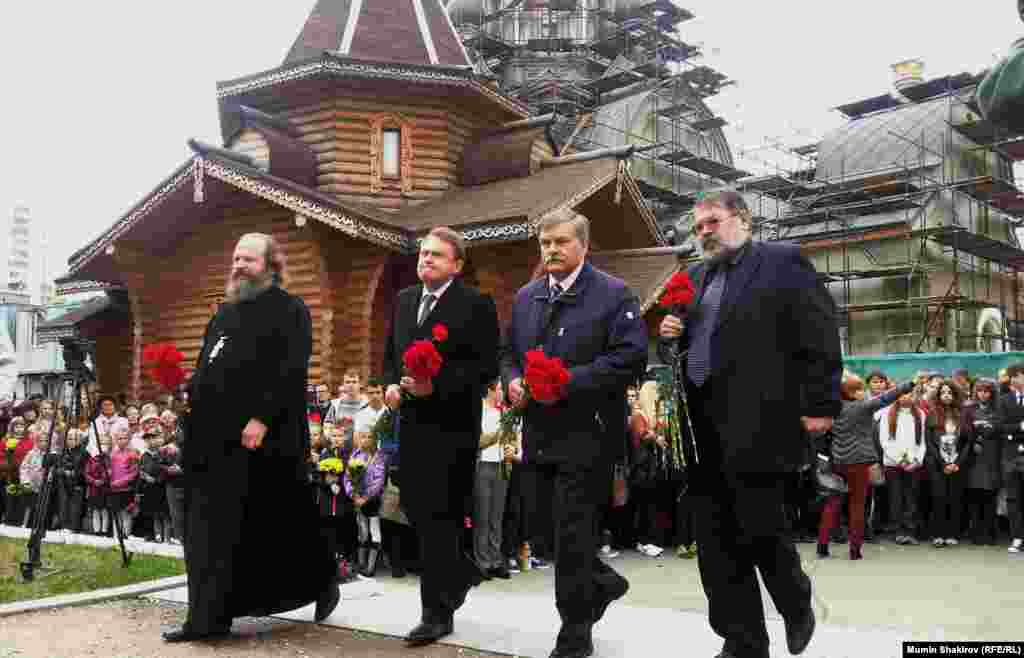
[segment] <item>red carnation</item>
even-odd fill
[[[448,338],[449,334],[448,328],[443,324],[438,324],[433,327],[432,332],[432,336],[434,341],[441,343],[445,342]]]
[[[555,357],[547,357],[540,348],[526,352],[526,366],[524,374],[524,379],[531,396],[539,402],[552,402],[564,397],[564,390],[570,379],[570,374],[560,359]]]
[[[668,282],[659,300],[659,306],[666,309],[670,309],[674,307],[681,306],[685,307],[692,303],[695,296],[695,290],[691,280],[688,274],[685,270],[680,270],[673,275]]]
[[[147,345],[143,350],[142,356],[143,364],[152,380],[168,391],[173,391],[185,381],[187,375],[180,366],[184,356],[171,341]]]
[[[442,357],[432,342],[428,340],[417,340],[412,343],[403,355],[403,362],[406,372],[416,380],[433,379],[439,372],[442,365]]]

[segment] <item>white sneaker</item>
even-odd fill
[[[945,538],[945,543],[950,546],[955,546],[959,543],[957,539],[953,538],[947,538],[946,540]]]
[[[1024,548],[1024,541],[1020,538],[1014,538],[1008,550],[1009,553],[1021,553]]]
[[[934,538],[933,541],[933,546],[939,548],[943,547],[945,544],[945,540],[941,538]]]
[[[620,555],[618,551],[613,550],[610,545],[606,544],[600,549],[599,556],[605,559],[612,559],[617,557]]]
[[[658,557],[662,554],[664,549],[658,546],[652,544],[646,546],[645,554],[652,557]]]

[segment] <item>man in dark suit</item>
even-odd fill
[[[1015,554],[1024,552],[1024,364],[1015,364],[1006,369],[1009,380],[1009,391],[1001,396],[997,403],[997,429],[998,435],[1004,436],[1006,441],[1003,447],[1002,472],[1005,485],[1009,491],[1008,515],[1010,520],[1011,542],[1008,551]]]
[[[547,275],[521,288],[516,297],[502,355],[502,378],[508,388],[510,403],[525,408],[524,437],[525,460],[541,490],[552,491],[555,544],[555,578],[556,602],[562,624],[551,658],[577,658],[593,655],[592,625],[601,618],[609,603],[625,594],[629,583],[598,558],[597,512],[610,496],[613,464],[623,450],[625,390],[646,368],[647,337],[638,302],[624,283],[584,262],[590,238],[587,218],[575,214],[554,216],[539,223],[541,255]],[[540,346],[547,355],[562,359],[571,376],[561,398],[547,405],[529,399],[523,383],[525,353]]]
[[[481,423],[483,393],[488,383],[496,378],[499,331],[494,300],[456,280],[466,260],[462,237],[447,227],[437,227],[421,243],[417,271],[422,283],[399,292],[385,350],[383,371],[388,382],[386,400],[391,407],[400,403],[401,440],[398,453],[402,464],[402,503],[420,538],[422,570],[420,579],[422,619],[406,638],[410,644],[430,644],[453,632],[453,614],[463,603],[470,587],[480,584],[483,574],[461,547],[467,500],[471,500]],[[444,361],[438,374],[431,380],[417,380],[403,372],[403,354],[413,341],[429,339],[440,324],[447,328],[447,339],[434,342]]]
[[[684,355],[685,385],[696,443],[697,463],[691,465],[691,488],[700,500],[697,524],[700,573],[708,601],[711,628],[726,640],[719,658],[768,658],[769,644],[756,568],[786,624],[788,649],[796,655],[805,649],[816,627],[811,603],[811,583],[801,567],[799,556],[785,530],[784,483],[803,463],[809,436],[827,431],[840,411],[839,388],[842,366],[834,303],[811,265],[796,246],[780,243],[753,243],[750,237],[751,214],[741,196],[730,190],[706,196],[695,206],[694,229],[704,260],[688,271],[697,289],[696,300],[686,312],[685,331],[680,318],[668,315],[659,329],[664,341],[678,340]]]

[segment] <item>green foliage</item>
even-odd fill
[[[127,568],[122,567],[120,550],[116,548],[100,549],[94,547],[44,543],[42,549],[42,568],[36,570],[35,579],[30,584],[22,581],[19,564],[25,559],[27,540],[0,538],[0,604],[115,587],[183,574],[186,566],[182,560],[167,557],[135,554]]]

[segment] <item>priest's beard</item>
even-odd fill
[[[269,288],[273,282],[273,274],[269,271],[261,275],[253,276],[237,275],[233,273],[230,276],[225,291],[225,298],[228,303],[236,303],[252,299]]]

